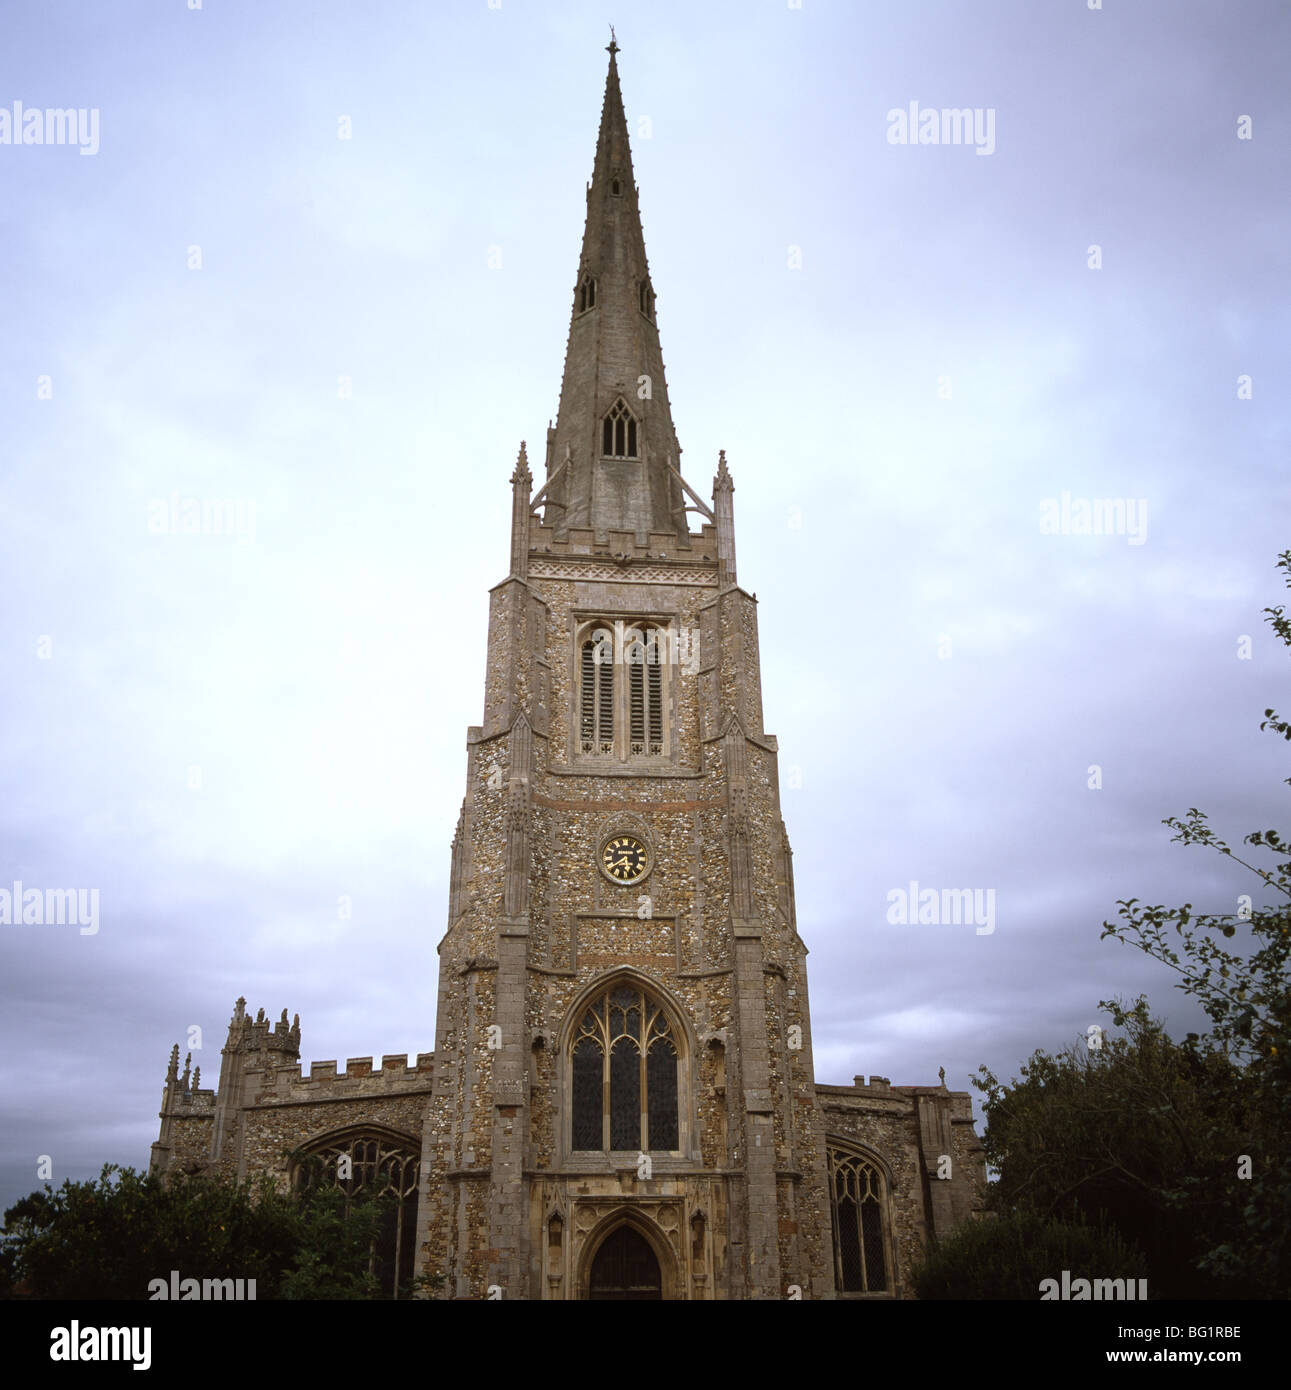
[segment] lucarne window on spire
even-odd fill
[[[603,420],[602,452],[605,457],[634,458],[638,457],[637,442],[637,422],[620,398]]]
[[[641,312],[653,322],[654,316],[654,295],[648,279],[642,279],[639,285],[639,296]]]
[[[577,312],[581,314],[595,307],[596,297],[596,279],[589,274],[583,277],[578,288],[577,301]]]

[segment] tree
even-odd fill
[[[1225,1238],[1216,1240],[1201,1258],[1201,1267],[1228,1286],[1282,1299],[1291,1295],[1291,1097],[1291,980],[1287,974],[1291,945],[1291,845],[1275,830],[1254,831],[1244,837],[1244,843],[1273,857],[1263,866],[1240,857],[1209,827],[1205,813],[1191,807],[1186,817],[1166,819],[1176,841],[1210,849],[1247,869],[1271,896],[1273,905],[1256,909],[1252,895],[1239,899],[1236,913],[1194,913],[1191,903],[1178,908],[1140,905],[1136,898],[1118,902],[1120,923],[1103,923],[1103,934],[1143,951],[1181,976],[1176,986],[1200,1002],[1212,1025],[1208,1040],[1240,1068],[1250,1119],[1244,1143],[1221,1178],[1225,1199],[1239,1210],[1239,1218]],[[1291,649],[1291,622],[1284,605],[1263,610],[1282,643]],[[1268,707],[1259,728],[1291,741],[1291,723]],[[1291,550],[1281,553],[1277,565],[1291,589]],[[1237,937],[1237,948],[1222,944]]]
[[[388,1296],[372,1275],[370,1253],[386,1215],[384,1201],[364,1192],[342,1193],[331,1187],[282,1193],[268,1175],[247,1182],[172,1174],[166,1181],[108,1164],[97,1181],[65,1182],[56,1192],[47,1185],[9,1208],[0,1235],[0,1296],[48,1299],[148,1299],[150,1282],[177,1270],[182,1278],[256,1280],[256,1299],[350,1299]]]
[[[986,1124],[983,1141],[988,1161],[1000,1174],[987,1196],[991,1209],[1006,1216],[1026,1211],[1043,1219],[1111,1227],[1145,1255],[1151,1295],[1165,1297],[1216,1297],[1224,1291],[1214,1273],[1198,1272],[1198,1261],[1231,1226],[1234,1220],[1223,1179],[1243,1142],[1248,1106],[1240,1070],[1216,1048],[1173,1042],[1141,998],[1130,1009],[1107,1003],[1124,1035],[1108,1034],[1053,1055],[1038,1050],[1020,1070],[1020,1078],[1006,1087],[984,1066],[973,1084],[982,1092]]]
[[[1175,1044],[1141,998],[1128,1008],[1117,1000],[1100,1004],[1123,1034],[1098,1047],[1034,1054],[1018,1080],[1006,1088],[983,1066],[976,1084],[984,1094],[986,1155],[1000,1175],[988,1198],[995,1211],[1108,1222],[1144,1250],[1154,1293],[1184,1297],[1291,1296],[1291,1177],[1288,1033],[1291,1029],[1291,846],[1274,830],[1253,831],[1244,842],[1273,860],[1259,865],[1240,857],[1210,829],[1205,814],[1193,807],[1185,818],[1166,819],[1176,841],[1205,846],[1246,868],[1273,897],[1272,906],[1257,908],[1251,895],[1238,899],[1235,912],[1194,914],[1193,907],[1142,906],[1137,899],[1119,901],[1121,923],[1103,923],[1103,935],[1140,949],[1178,974],[1178,987],[1200,1002],[1212,1026]],[[1291,620],[1282,606],[1263,610],[1280,639],[1291,648]],[[1291,724],[1269,708],[1260,727],[1291,740]],[[1291,588],[1291,550],[1277,562]]]

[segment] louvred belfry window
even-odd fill
[[[662,654],[659,633],[655,628],[643,631],[635,630],[629,635],[625,655],[628,665],[629,709],[629,751],[635,755],[659,755],[663,753]]]
[[[665,663],[675,662],[673,628],[649,621],[635,624],[623,619],[588,619],[579,625],[576,638],[574,748],[578,756],[629,762],[670,756],[670,705],[675,695]]]
[[[581,651],[580,749],[585,755],[612,754],[614,750],[614,671],[612,634],[601,630],[584,641]]]
[[[637,422],[620,398],[604,419],[602,433],[602,452],[605,457],[628,458],[637,458]]]
[[[840,1292],[876,1293],[889,1292],[891,1287],[886,1254],[882,1176],[876,1166],[859,1155],[840,1148],[829,1147],[828,1156],[837,1286]]]
[[[587,1009],[576,1030],[571,1055],[571,1140],[574,1151],[669,1152],[679,1148],[678,1053],[671,1024],[662,1008],[642,989],[620,986],[607,991]]]

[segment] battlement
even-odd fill
[[[252,1081],[251,1090],[259,1102],[301,1102],[335,1098],[350,1098],[362,1095],[390,1095],[430,1089],[433,1081],[434,1053],[420,1053],[412,1064],[407,1054],[383,1054],[379,1068],[374,1066],[373,1057],[347,1058],[345,1071],[338,1073],[336,1060],[313,1062],[305,1076],[299,1063],[283,1066],[247,1067],[248,1078],[262,1073]]]
[[[590,557],[616,560],[626,556],[630,560],[658,560],[707,566],[717,563],[717,538],[714,526],[706,521],[699,534],[689,533],[689,548],[681,545],[676,532],[650,531],[646,544],[640,544],[632,530],[608,530],[599,539],[594,529],[570,527],[563,538],[558,538],[555,528],[534,521],[530,530],[530,557]]]

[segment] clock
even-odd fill
[[[645,877],[649,867],[649,858],[646,846],[634,835],[623,834],[611,836],[604,844],[601,850],[601,866],[606,875],[615,883],[631,885]]]

